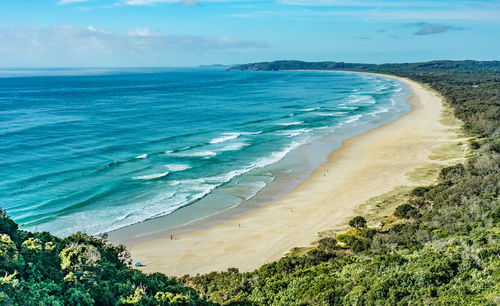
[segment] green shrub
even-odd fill
[[[414,207],[409,204],[402,204],[395,209],[394,215],[400,218],[409,219],[417,219],[421,217],[422,216],[418,210]]]
[[[357,229],[358,229],[366,227],[367,222],[366,219],[361,216],[357,216],[355,217],[349,221],[349,226],[353,227]]]

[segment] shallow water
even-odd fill
[[[238,205],[253,197],[272,183],[303,169],[293,162],[277,163],[304,145],[329,137],[340,142],[342,137],[386,122],[409,110],[403,98],[409,94],[406,86],[394,80],[369,75],[331,72],[246,72],[193,69],[153,69],[121,70],[94,70],[42,71],[26,76],[21,72],[0,75],[0,205],[17,222],[29,230],[47,230],[61,237],[78,230],[93,234],[106,232],[149,219],[166,215],[203,199],[205,206],[198,205],[199,210],[184,217],[183,222]]]

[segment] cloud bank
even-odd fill
[[[61,61],[80,63],[84,65],[102,65],[118,59],[122,62],[129,62],[133,65],[136,61],[146,59],[153,63],[167,59],[171,62],[186,55],[192,56],[197,54],[204,55],[215,52],[233,52],[240,50],[270,47],[267,43],[260,41],[242,40],[225,37],[218,37],[214,38],[201,36],[183,35],[176,35],[152,31],[148,28],[140,28],[132,29],[124,33],[116,33],[91,26],[84,28],[63,25],[44,28],[38,27],[0,28],[0,63],[11,58],[23,58],[27,60],[42,62]]]

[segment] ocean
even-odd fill
[[[179,225],[241,205],[263,192],[275,182],[294,176],[302,179],[328,157],[329,152],[340,145],[345,139],[391,121],[410,110],[405,100],[410,94],[406,85],[395,80],[372,75],[337,72],[283,71],[278,72],[228,71],[217,69],[124,69],[59,69],[37,70],[18,69],[0,71],[0,207],[26,231],[47,231],[63,237],[77,231],[96,235],[164,216],[175,219],[176,213],[188,212],[176,220]],[[297,157],[301,147],[327,142],[326,150],[302,150],[315,157],[305,168],[303,161]]]

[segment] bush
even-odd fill
[[[355,217],[349,221],[349,226],[353,227],[357,229],[358,229],[366,227],[367,222],[366,219],[361,216],[357,216]]]
[[[409,204],[404,204],[397,207],[394,213],[394,215],[400,218],[409,219],[417,219],[421,217],[422,216],[418,210],[414,207]]]
[[[417,187],[413,189],[410,194],[413,196],[421,197],[425,195],[429,190],[429,188],[427,187]]]

